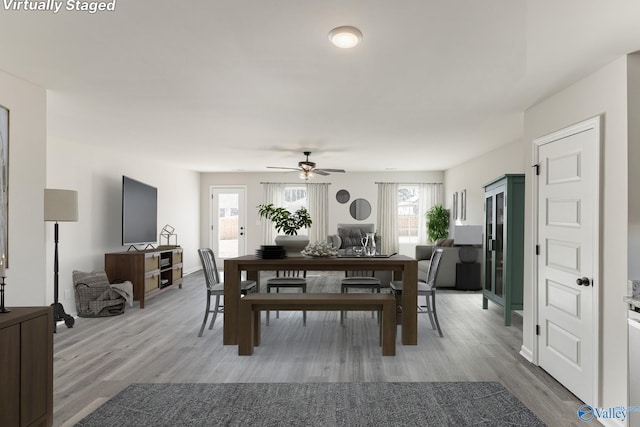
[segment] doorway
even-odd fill
[[[219,260],[245,255],[246,237],[246,187],[228,187],[211,187],[211,228],[210,245]]]
[[[537,317],[537,363],[583,401],[593,406],[598,406],[598,379],[599,368],[598,345],[599,242],[600,214],[600,118],[596,117],[534,141],[534,158],[537,172],[534,182],[534,239],[538,253],[534,261],[534,282],[537,295],[534,305]]]

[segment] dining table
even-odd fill
[[[416,259],[408,256],[398,254],[389,256],[341,256],[321,257],[295,256],[271,259],[248,255],[232,258],[224,259],[224,306],[223,345],[238,345],[239,319],[239,305],[241,297],[240,285],[244,271],[247,279],[256,281],[258,290],[260,283],[260,271],[271,271],[295,270],[304,271],[392,271],[393,281],[403,280],[403,292],[398,296],[401,309],[399,316],[399,321],[401,328],[401,341],[403,345],[417,345],[417,288],[418,268]]]

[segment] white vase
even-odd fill
[[[308,245],[309,241],[308,236],[298,235],[277,235],[275,238],[275,244],[278,245],[283,246],[287,252],[287,257],[298,257],[302,256],[301,251]]]

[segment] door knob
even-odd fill
[[[590,279],[586,277],[584,277],[576,279],[576,284],[580,286],[590,286]]]

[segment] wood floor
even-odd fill
[[[481,310],[481,293],[473,292],[441,291],[438,295],[438,313],[444,337],[437,336],[426,315],[419,315],[418,346],[403,346],[398,335],[397,356],[381,357],[376,320],[367,312],[350,312],[342,328],[337,312],[308,312],[307,326],[302,326],[302,312],[281,312],[278,320],[272,312],[270,326],[262,328],[262,344],[252,356],[237,356],[237,346],[222,346],[222,321],[219,315],[213,330],[206,329],[202,338],[197,337],[204,313],[205,295],[202,273],[198,272],[185,277],[184,289],[172,289],[146,302],[145,309],[127,307],[125,314],[110,318],[78,318],[72,330],[60,325],[54,339],[54,426],[72,425],[131,383],[242,382],[373,382],[456,381],[499,381],[549,426],[578,426],[583,424],[575,414],[581,402],[543,371],[518,355],[522,340],[522,320],[514,314],[511,328],[502,326],[502,310],[491,302],[488,310]],[[324,273],[310,273],[309,291],[339,291],[339,275],[328,276]]]

